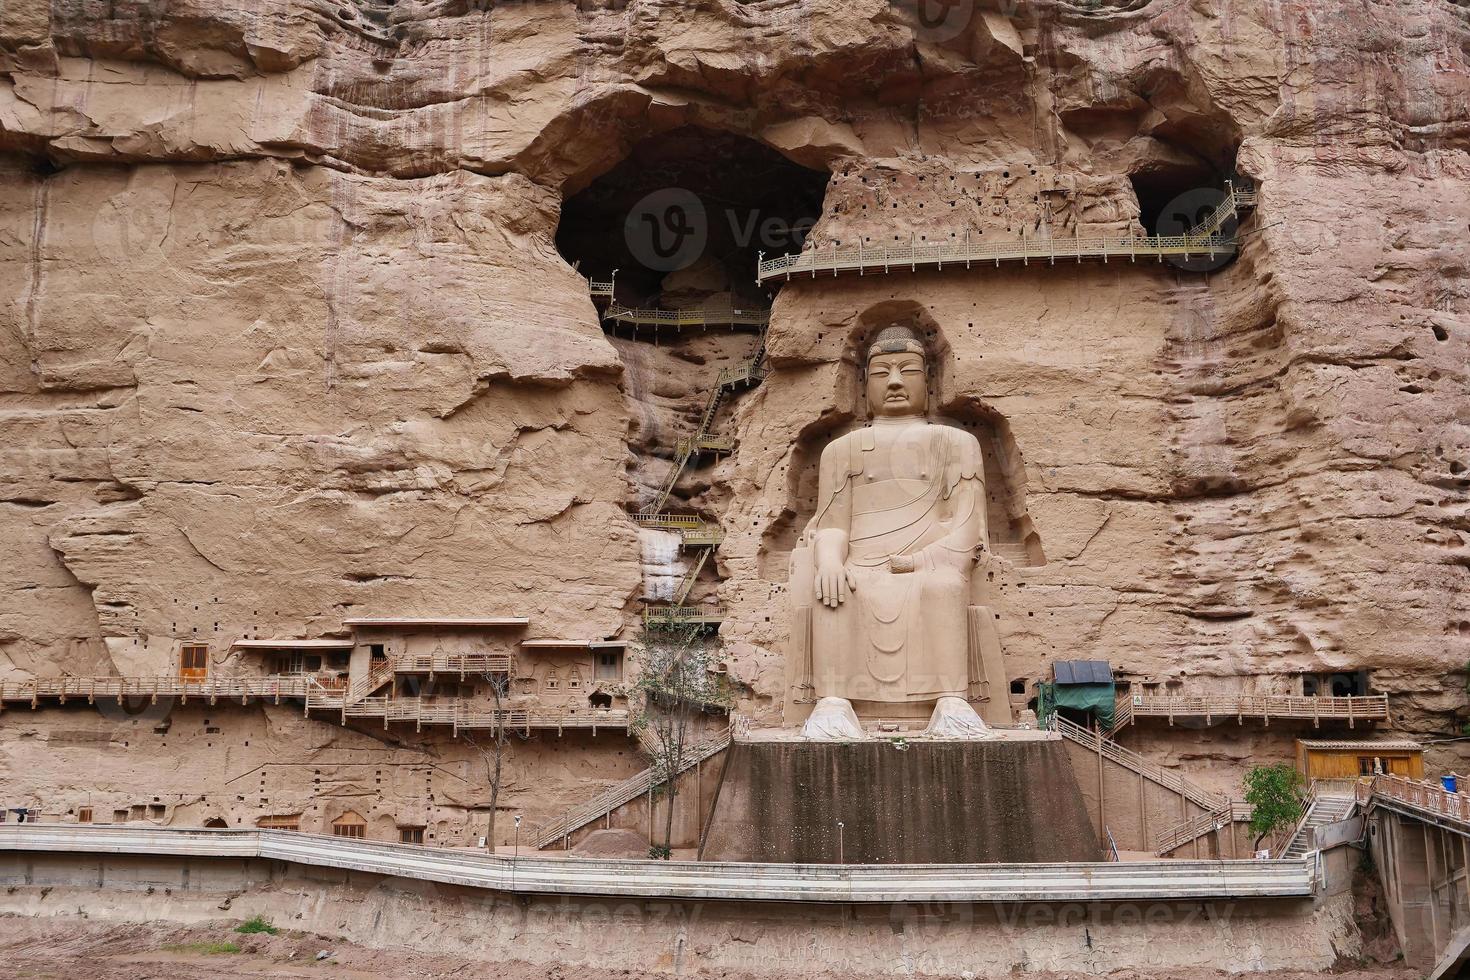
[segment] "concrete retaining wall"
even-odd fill
[[[476,888],[260,859],[0,851],[0,912],[40,916],[87,915],[91,920],[205,922],[264,915],[278,925],[383,948],[432,946],[439,951],[473,956],[680,974],[702,969],[788,974],[820,969],[911,975],[1001,974],[1013,969],[1105,972],[1125,968],[1193,968],[1235,971],[1274,969],[1322,970],[1357,948],[1348,895],[1316,907],[1310,898],[1083,903],[775,903],[507,895]]]

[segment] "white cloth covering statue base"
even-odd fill
[[[824,697],[817,702],[803,728],[802,735],[804,739],[815,741],[857,741],[867,739],[850,701],[837,697]]]
[[[975,740],[991,738],[994,734],[968,702],[958,696],[946,696],[938,700],[924,735],[930,738]]]

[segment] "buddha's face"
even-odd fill
[[[875,417],[902,417],[924,414],[927,401],[927,381],[925,360],[921,354],[909,352],[875,354],[868,362],[866,387],[870,410]]]

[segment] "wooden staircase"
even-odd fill
[[[1182,796],[1207,812],[1215,812],[1228,804],[1224,796],[1205,789],[1197,784],[1094,731],[1069,721],[1059,715],[1052,715],[1049,723],[1051,730],[1074,742],[1135,773]]]
[[[653,766],[604,790],[591,799],[536,830],[533,841],[536,848],[542,849],[560,840],[565,840],[570,834],[656,787],[664,781]],[[728,727],[711,738],[692,747],[686,754],[676,776],[685,772],[729,747],[733,730]]]

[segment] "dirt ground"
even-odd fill
[[[302,933],[282,932],[277,935],[242,935],[225,926],[182,927],[168,924],[104,925],[77,919],[40,920],[8,916],[0,917],[0,976],[33,980],[214,980],[240,978],[332,977],[347,980],[400,980],[444,978],[493,978],[497,980],[627,980],[641,976],[660,977],[665,975],[470,959],[398,950],[369,949]],[[1208,980],[1230,976],[1216,971],[1170,971],[1151,973],[1124,970],[1105,975],[1111,980]],[[1405,969],[1373,967],[1332,973],[1343,980],[1408,980],[1417,974]],[[1083,980],[1084,974],[1007,974],[1004,980]],[[1291,971],[1250,975],[1261,980],[1311,980],[1323,974]],[[692,976],[714,980],[782,980],[734,972],[699,973]],[[840,980],[879,980],[844,974]],[[839,974],[814,975],[835,980]],[[318,961],[321,950],[330,955]]]

